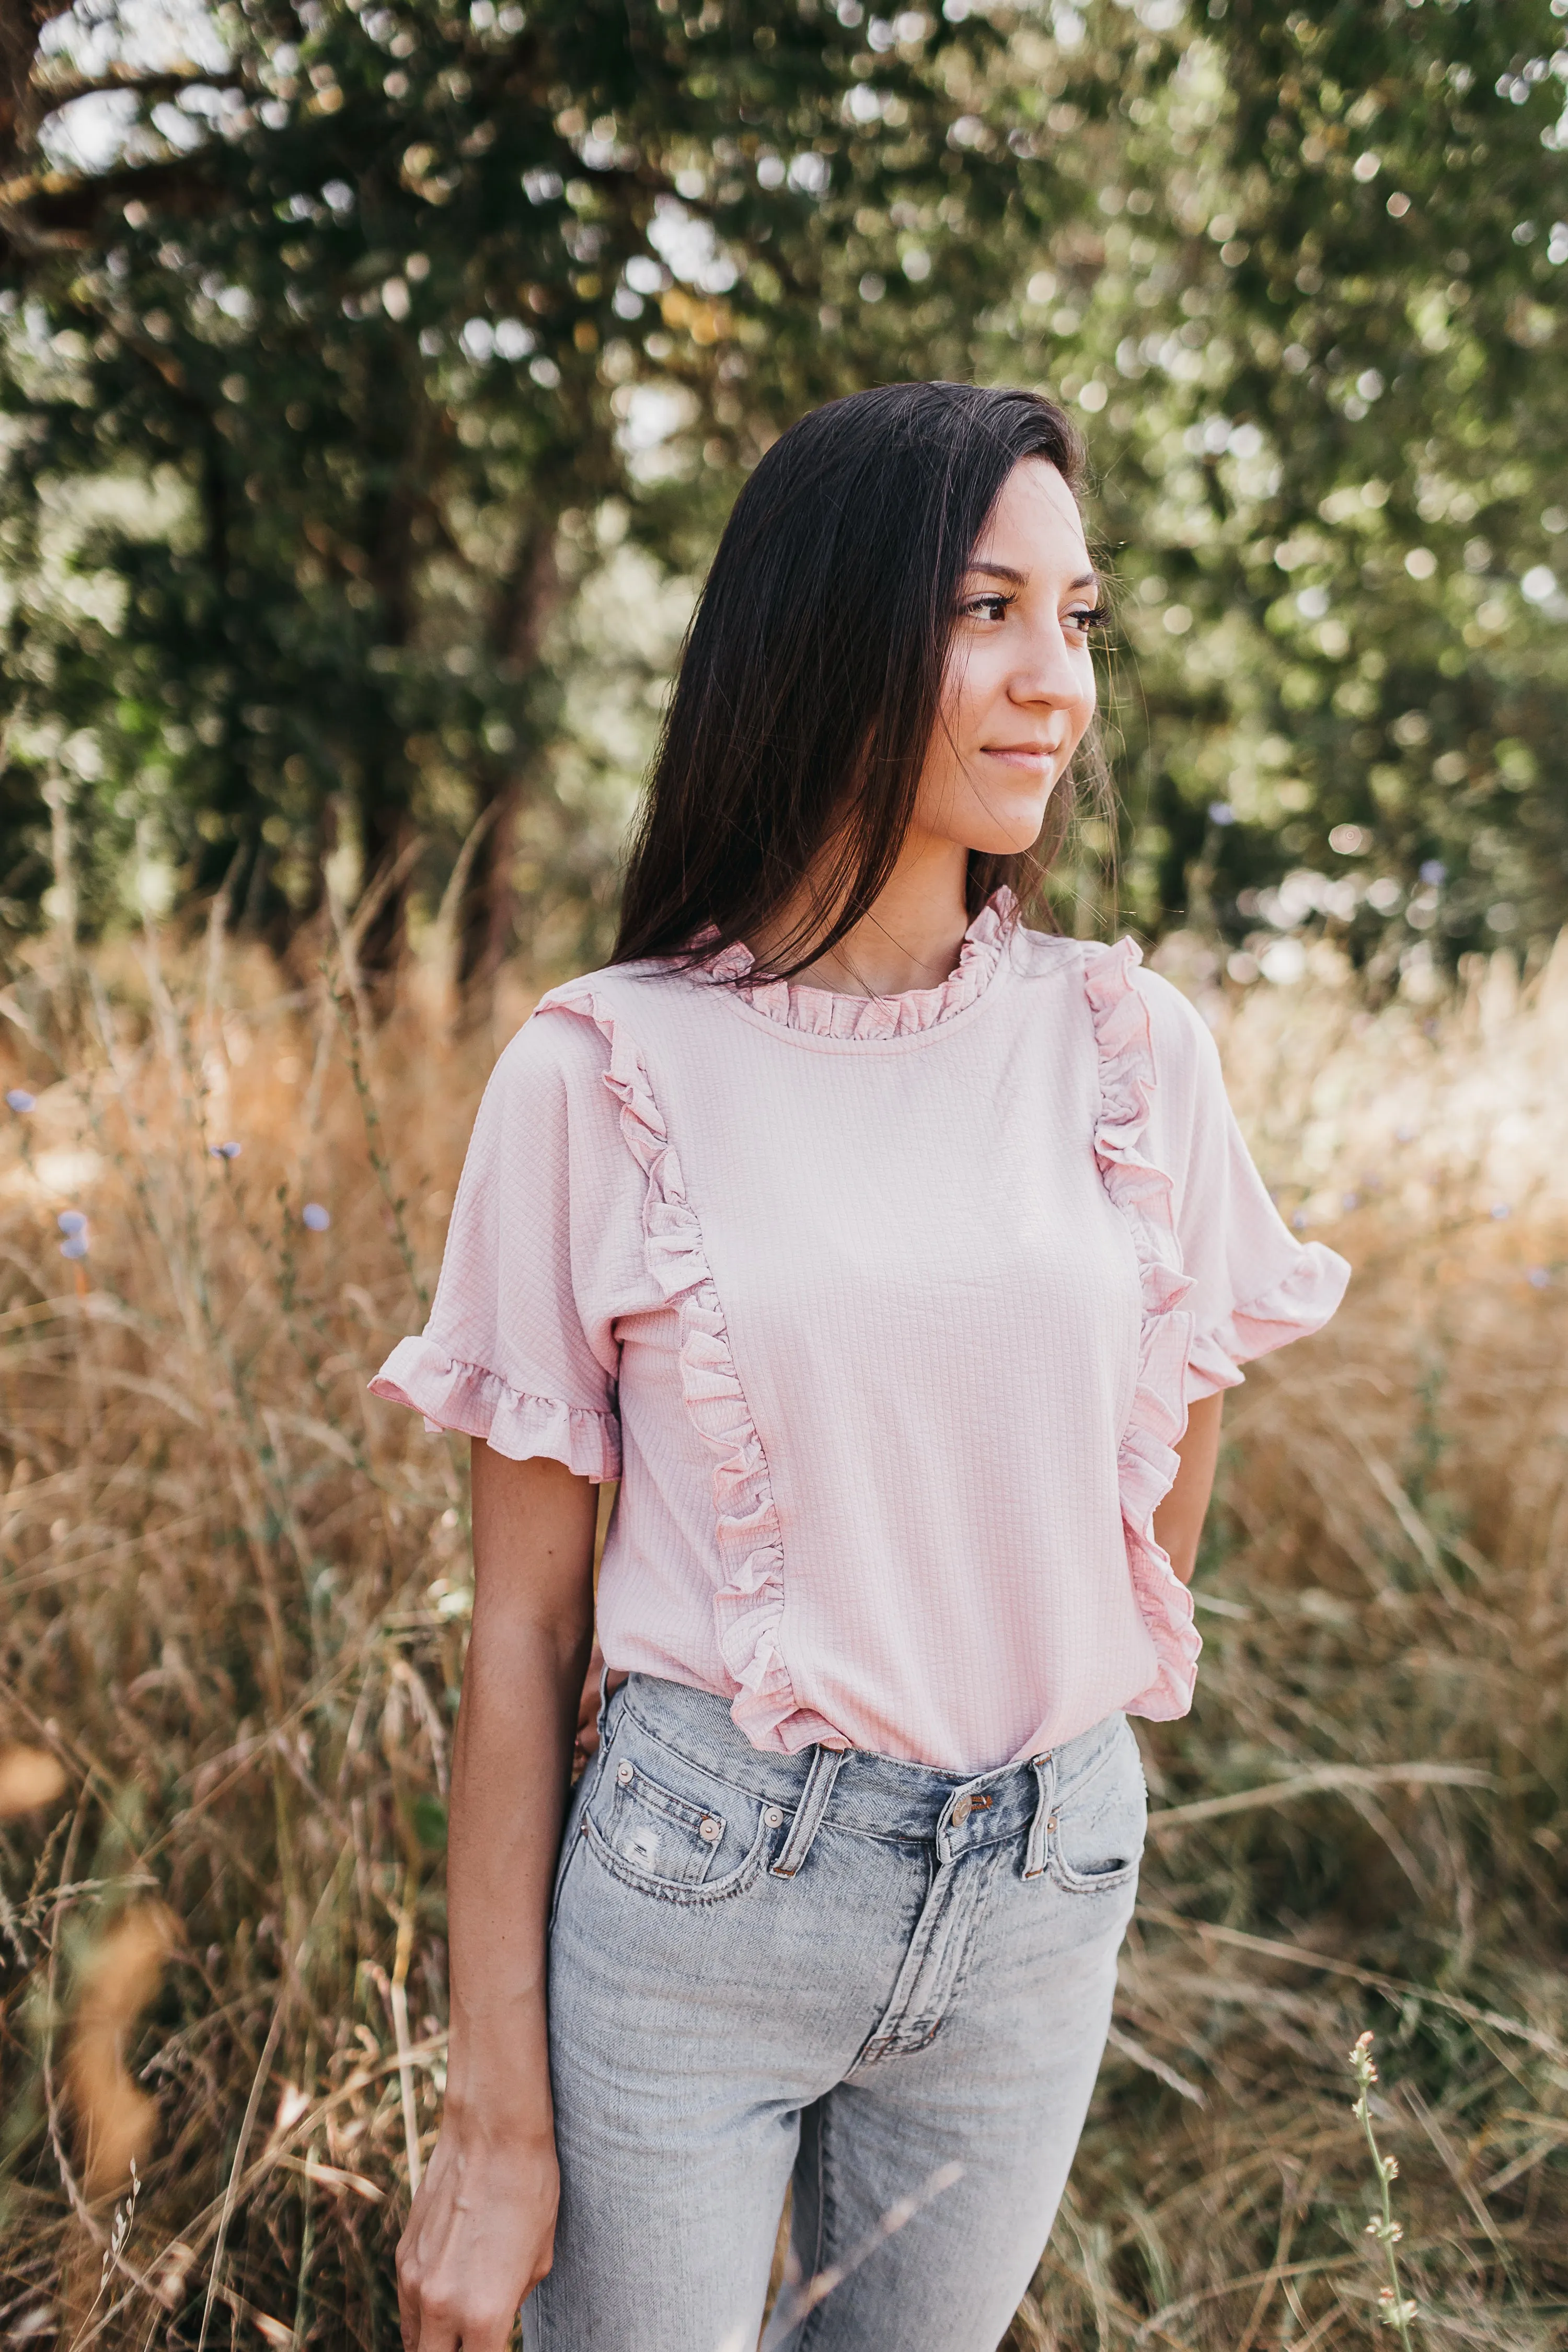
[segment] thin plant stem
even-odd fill
[[[1375,2136],[1370,2108],[1370,2090],[1379,2078],[1372,2054],[1373,2037],[1368,2031],[1359,2037],[1349,2060],[1360,2091],[1352,2111],[1363,2126],[1378,2186],[1382,2211],[1368,2221],[1366,2233],[1382,2244],[1388,2270],[1388,2284],[1379,2290],[1381,2325],[1398,2330],[1403,2352],[1415,2352],[1408,2322],[1417,2315],[1417,2304],[1404,2294],[1395,2249],[1404,2233],[1393,2214],[1390,2188],[1398,2172],[1397,2158],[1382,2155]]]

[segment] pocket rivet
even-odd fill
[[[1047,1829],[1054,1832],[1058,1827],[1058,1823],[1057,1817],[1053,1816],[1047,1820]]]
[[[764,1823],[767,1827],[775,1829],[782,1825],[784,1818],[783,1811],[777,1805],[770,1805],[765,1809],[763,1816]]]
[[[634,1778],[634,1769],[629,1760],[623,1759],[616,1769],[616,1778],[619,1784],[623,1786],[628,1785]]]
[[[710,1816],[704,1818],[700,1824],[699,1834],[706,1842],[711,1843],[717,1842],[721,1834],[721,1824],[714,1818]]]

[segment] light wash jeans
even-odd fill
[[[753,1750],[717,1697],[635,1675],[602,1713],[603,1746],[580,1784],[565,1829],[550,1942],[551,2051],[563,2189],[553,2270],[522,2309],[527,2352],[755,2352],[784,2194],[794,2184],[791,2272],[767,2339],[786,2352],[995,2352],[1043,2252],[1081,2129],[1110,2021],[1118,1951],[1131,1911],[1146,1813],[1136,1740],[1120,1715],[1041,1758],[975,1777],[817,1748],[792,1758]]]

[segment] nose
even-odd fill
[[[1020,704],[1073,712],[1092,709],[1097,697],[1093,665],[1086,651],[1070,644],[1058,614],[1041,615],[1019,647],[1020,659],[1007,688],[1011,700]]]

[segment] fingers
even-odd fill
[[[591,1759],[599,1748],[597,1719],[604,1660],[596,1633],[579,1700],[577,1727],[574,1743],[574,1759],[579,1768]]]
[[[603,1654],[595,1634],[583,1686],[579,1696],[578,1717],[579,1733],[587,1726],[595,1722],[598,1711],[600,1685],[604,1665]]]
[[[461,2352],[506,2352],[516,2314],[515,2308],[480,2301],[471,2294],[458,2290],[448,2294],[437,2286],[419,2299],[411,2352],[456,2352],[460,2344]]]

